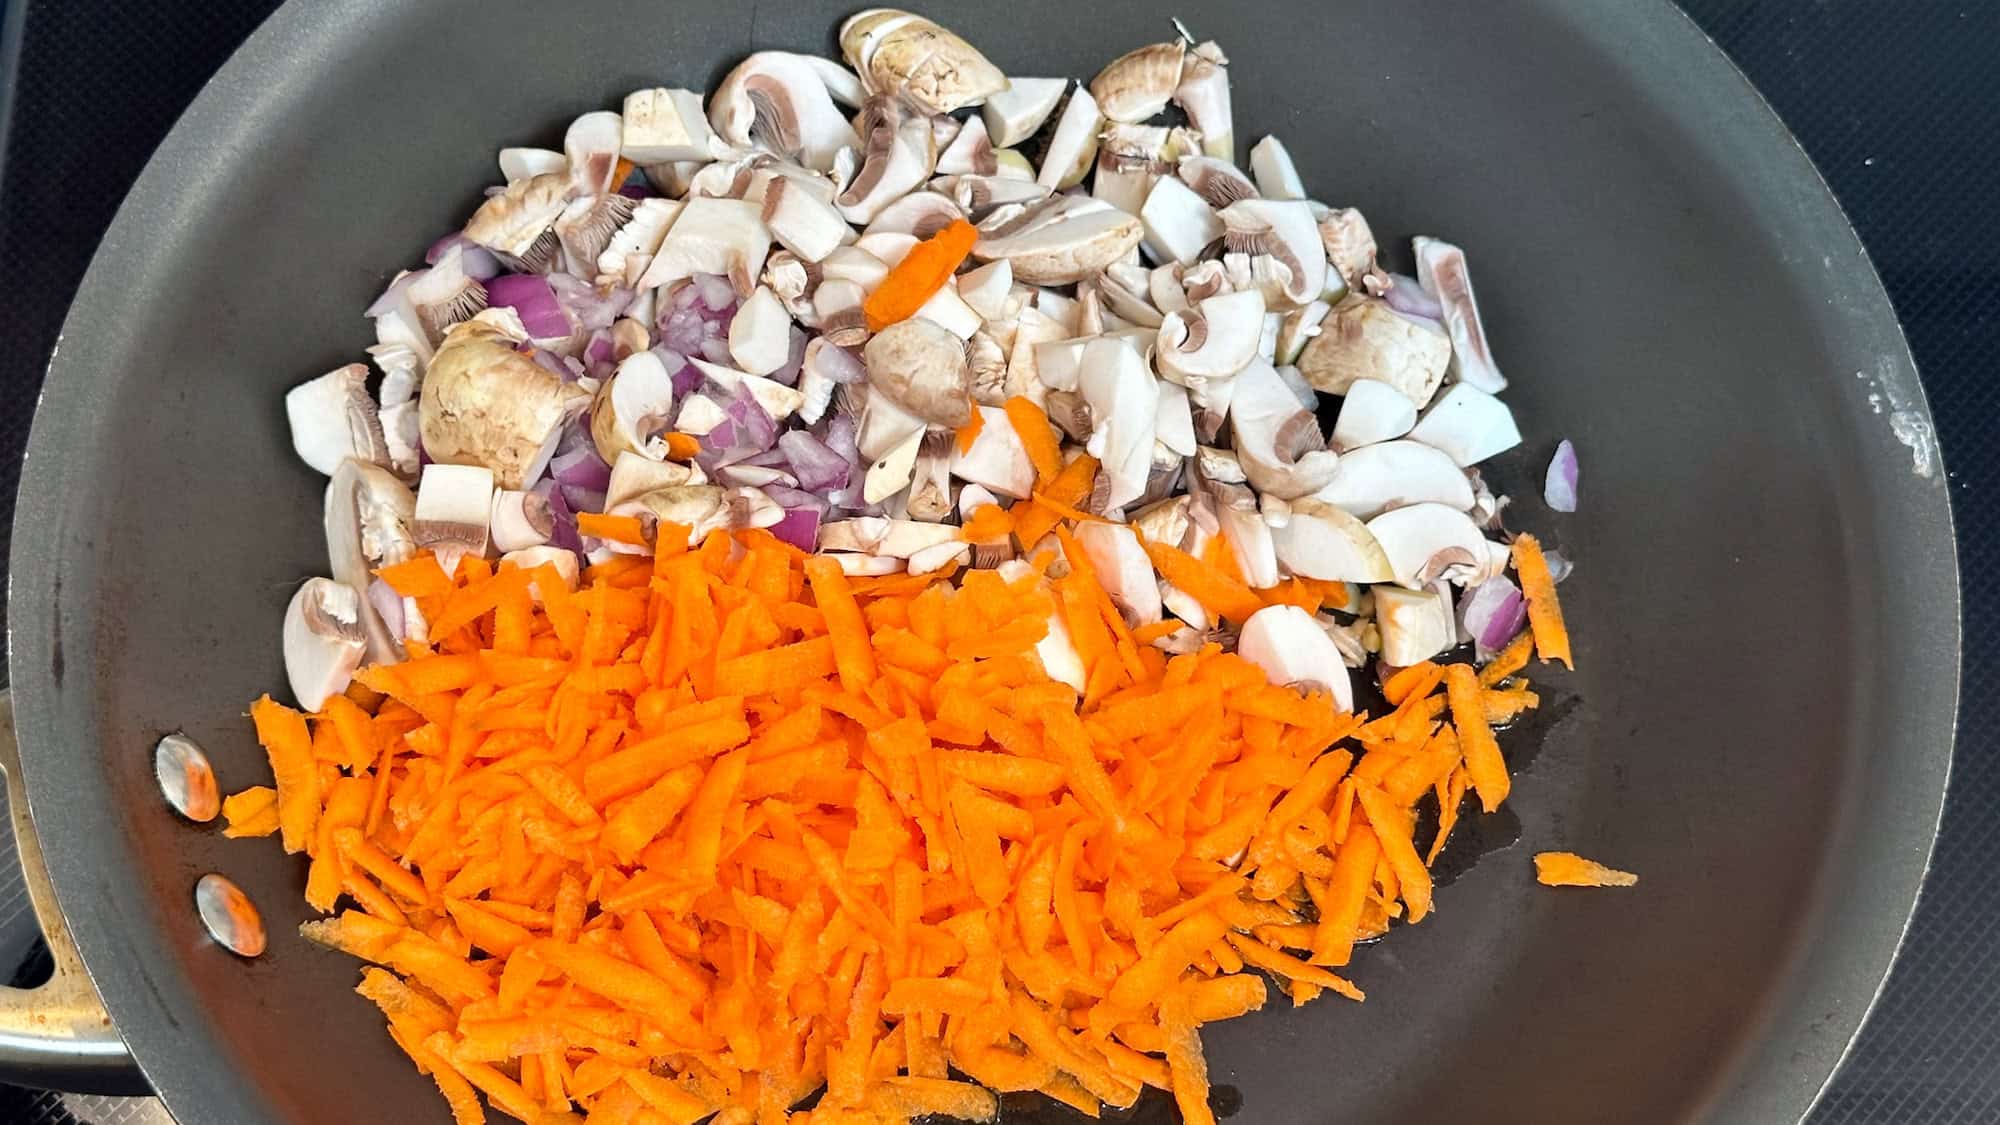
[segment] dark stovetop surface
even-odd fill
[[[2000,189],[2000,4],[1929,0],[1682,0],[1683,6],[1749,74],[1815,159],[1859,230],[1901,314],[1936,415],[1960,534],[1965,600],[1966,665],[1957,760],[1930,883],[1887,991],[1811,1125],[1972,1125],[2000,1120],[2000,867],[1989,859],[2000,842],[2000,695],[1987,694],[2000,645],[1991,627],[2000,621],[2000,502],[2000,431],[1986,422],[2000,400],[1991,365],[2000,351],[2000,228],[1985,220]],[[9,32],[0,55],[0,102],[12,94],[0,190],[0,385],[11,407],[0,408],[0,560],[11,525],[12,497],[39,381],[69,299],[120,199],[182,107],[277,0],[0,0]],[[168,1120],[150,1100],[71,1098],[0,1087],[0,1121],[103,1124]],[[9,871],[0,877],[0,929],[14,914]]]

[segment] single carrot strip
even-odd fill
[[[1174,1098],[1184,1125],[1215,1125],[1215,1117],[1208,1104],[1209,1086],[1206,1066],[1196,1025],[1188,1012],[1186,1001],[1178,996],[1169,996],[1160,1004],[1160,1022]]]
[[[1144,540],[1145,550],[1162,576],[1214,614],[1240,622],[1246,620],[1263,607],[1263,603],[1247,585],[1171,545]]]
[[[285,851],[291,854],[306,850],[319,816],[321,799],[318,768],[312,757],[311,738],[303,715],[274,701],[267,694],[251,706],[251,713],[259,741],[265,748],[274,774],[280,831]]]
[[[843,687],[850,692],[861,693],[876,677],[876,668],[872,646],[868,643],[866,626],[845,575],[835,560],[822,556],[806,560],[805,570],[815,598],[825,619],[836,665]]]
[[[1036,472],[1037,483],[1045,487],[1057,478],[1063,466],[1058,436],[1044,409],[1030,399],[1015,395],[1002,404],[1007,417],[1019,437]]]
[[[699,454],[701,447],[700,439],[695,435],[677,431],[673,431],[664,435],[667,459],[677,461],[689,461]],[[681,543],[686,541],[684,533],[680,538]],[[667,541],[665,537],[661,537],[663,542]]]
[[[934,235],[913,247],[864,300],[863,312],[869,332],[875,333],[912,316],[942,288],[969,254],[978,237],[977,228],[959,218]]]
[[[1495,738],[1486,720],[1477,676],[1468,665],[1452,665],[1447,672],[1448,697],[1461,751],[1474,788],[1485,811],[1492,812],[1499,808],[1511,791],[1511,779]]]
[[[1099,468],[1098,460],[1086,454],[1070,460],[1051,482],[1038,486],[1037,493],[1048,503],[1017,505],[1013,515],[1014,533],[1023,549],[1031,549],[1047,535],[1061,518],[1049,505],[1073,505],[1082,501],[1089,495]]]
[[[1320,920],[1312,957],[1313,963],[1341,966],[1349,963],[1380,853],[1379,841],[1372,831],[1357,824],[1348,831],[1345,841],[1334,855],[1334,869],[1328,881],[1327,901],[1320,906]]]
[[[576,516],[578,532],[583,535],[627,544],[644,546],[646,542],[642,523],[636,516],[581,513]]]
[[[1479,679],[1482,686],[1492,687],[1523,669],[1532,655],[1534,647],[1534,637],[1531,628],[1518,634],[1506,645],[1480,670]]]
[[[984,428],[985,418],[983,410],[976,406],[970,412],[970,419],[966,424],[958,428],[955,434],[955,448],[961,456],[970,452]]]
[[[223,799],[222,810],[225,820],[224,835],[233,838],[264,836],[277,833],[280,827],[276,790],[267,786],[253,786]]]
[[[1570,852],[1542,852],[1534,856],[1538,882],[1551,886],[1592,887],[1627,887],[1637,885],[1638,875],[1613,869]]]
[[[1522,590],[1527,603],[1527,612],[1538,655],[1544,661],[1559,661],[1567,667],[1574,669],[1569,635],[1564,622],[1554,583],[1540,545],[1534,536],[1523,533],[1516,536],[1512,550],[1514,565],[1520,577]]]

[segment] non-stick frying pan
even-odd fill
[[[1365,209],[1386,241],[1427,232],[1464,244],[1529,443],[1498,481],[1578,565],[1563,591],[1579,642],[1578,672],[1546,679],[1554,719],[1512,737],[1521,846],[1487,855],[1440,895],[1438,917],[1365,951],[1356,971],[1371,1000],[1267,1012],[1208,1031],[1215,1082],[1258,1125],[1453,1121],[1576,1123],[1788,1122],[1805,1110],[1847,1046],[1892,957],[1926,864],[1947,770],[1958,669],[1955,565],[1943,476],[1912,363],[1872,269],[1811,166],[1737,72],[1665,2],[1346,0],[1340,4],[1009,0],[931,8],[1014,73],[1087,74],[1121,50],[1166,36],[1172,14],[1231,53],[1239,135],[1283,134],[1318,195]],[[52,362],[23,480],[12,562],[10,661],[26,793],[68,928],[133,1060],[184,1125],[446,1120],[442,1102],[398,1055],[353,987],[355,964],[300,941],[302,862],[179,820],[160,800],[149,761],[159,736],[181,729],[207,747],[228,790],[267,779],[243,706],[281,680],[277,622],[294,583],[324,569],[317,478],[290,454],[278,398],[284,386],[353,359],[370,337],[358,314],[397,265],[468,214],[500,143],[549,143],[572,116],[659,81],[701,85],[755,46],[828,50],[843,4],[357,0],[289,5],[212,82],[155,157],[100,247]],[[69,1045],[38,1055],[18,1011],[0,1045],[17,1063],[67,1059],[40,1080],[115,1086],[134,1077],[69,973],[71,1003],[38,1011]],[[246,962],[207,940],[191,905],[194,881],[214,870],[242,883],[269,922],[270,952]],[[1629,892],[1556,892],[1533,885],[1527,852],[1568,846],[1643,874]],[[1583,451],[1585,510],[1556,522],[1537,512],[1538,464],[1564,435]]]

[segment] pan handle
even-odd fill
[[[146,1082],[121,1039],[87,973],[58,906],[32,822],[23,781],[10,692],[0,688],[0,772],[4,770],[9,808],[25,884],[54,964],[53,975],[33,990],[0,986],[0,1081],[79,1093],[124,1095],[149,1093]]]

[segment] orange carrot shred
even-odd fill
[[[869,332],[880,332],[890,325],[910,318],[942,288],[969,254],[978,237],[977,228],[959,218],[934,235],[916,244],[864,300],[863,311]]]
[[[955,448],[960,455],[969,454],[985,425],[985,418],[983,409],[976,407],[970,411],[969,421],[955,432]]]
[[[1638,875],[1616,870],[1569,852],[1542,852],[1534,856],[1538,882],[1551,886],[1590,887],[1625,887],[1637,885]]]
[[[1557,597],[1556,588],[1540,545],[1534,536],[1524,533],[1515,538],[1512,551],[1514,564],[1519,575],[1537,652],[1543,661],[1559,661],[1569,668],[1574,668],[1568,634]]]

